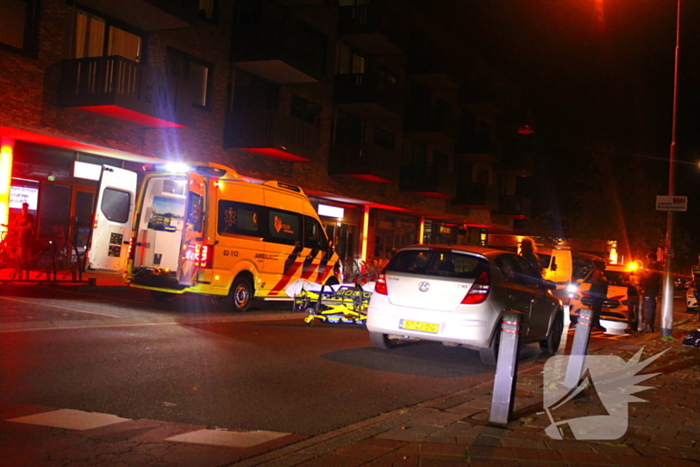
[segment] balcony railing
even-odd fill
[[[138,63],[119,56],[107,56],[65,60],[62,63],[59,87],[58,105],[62,107],[77,107],[140,124],[149,127],[176,127],[187,126],[194,97],[194,92],[186,82],[172,79],[169,83],[164,79],[159,79],[152,70]]]
[[[339,13],[338,36],[351,45],[367,53],[380,55],[399,54],[406,50],[408,41],[408,24],[392,11],[379,5],[369,4],[345,6],[340,7]]]
[[[361,73],[359,74],[344,74],[335,76],[334,101],[338,107],[353,111],[368,113],[372,116],[380,118],[395,118],[400,117],[403,111],[403,103],[398,86],[386,80],[384,76],[377,73]]]
[[[368,143],[346,144],[331,145],[329,157],[328,171],[329,175],[342,175],[373,183],[395,183],[399,177],[399,173],[396,153]]]
[[[281,84],[315,82],[325,76],[327,43],[327,37],[304,23],[296,21],[281,22],[236,26],[232,36],[232,61],[240,68],[273,82]]]
[[[449,144],[455,144],[458,138],[458,123],[450,109],[442,109],[438,107],[419,107],[409,107],[406,112],[404,118],[404,132],[414,138],[426,143]]]
[[[502,196],[499,201],[499,207],[495,214],[501,215],[518,219],[526,219],[531,217],[531,200],[520,195],[516,195],[514,196]]]
[[[317,160],[319,152],[319,129],[314,125],[278,111],[233,111],[228,114],[225,130],[225,147],[242,149],[268,156],[291,161],[302,161]]]
[[[492,210],[497,210],[499,206],[499,198],[497,188],[486,183],[461,183],[457,185],[456,195],[451,204],[455,205],[467,207],[471,209]]]
[[[455,179],[454,174],[444,169],[434,167],[414,166],[401,166],[400,191],[417,193],[425,196],[441,198],[451,198],[455,196]]]

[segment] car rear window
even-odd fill
[[[488,269],[488,263],[485,259],[466,254],[456,253],[449,250],[404,250],[398,252],[386,267],[386,272],[395,272],[420,275],[426,275],[465,279],[475,279],[481,272]]]

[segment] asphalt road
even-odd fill
[[[112,414],[131,419],[142,418],[239,430],[265,430],[315,436],[383,413],[454,392],[484,380],[495,368],[482,365],[477,352],[425,342],[412,343],[387,351],[372,348],[365,328],[354,325],[304,325],[302,313],[291,313],[289,302],[258,304],[242,315],[228,311],[227,306],[196,297],[182,297],[172,303],[156,303],[147,293],[123,287],[47,287],[4,287],[0,296],[0,393],[5,401]],[[546,358],[535,345],[521,350],[521,369],[539,358]]]

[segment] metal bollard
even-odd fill
[[[590,338],[592,315],[592,311],[588,309],[580,309],[569,359],[564,383],[566,388],[570,389],[576,387],[579,383],[582,374]]]
[[[497,362],[489,422],[504,425],[508,423],[512,414],[517,376],[517,362],[521,315],[513,312],[506,312],[503,317],[501,328]]]

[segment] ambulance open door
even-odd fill
[[[177,279],[180,284],[188,286],[194,285],[200,262],[206,261],[203,235],[204,231],[205,183],[204,178],[198,172],[190,171],[188,175],[187,186],[187,199],[185,217],[185,222],[183,226],[177,275]]]
[[[97,270],[115,272],[123,272],[128,254],[128,247],[131,236],[137,185],[137,176],[135,172],[115,167],[104,165],[103,167],[94,215],[92,230],[88,244],[86,270],[91,271]]]

